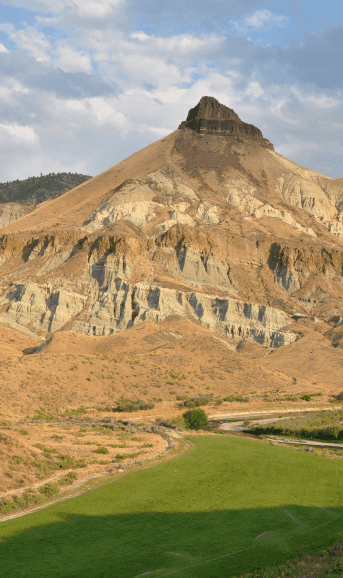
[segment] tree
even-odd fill
[[[207,416],[203,409],[198,408],[189,410],[182,415],[185,421],[186,427],[189,429],[197,430],[205,428],[208,424]]]

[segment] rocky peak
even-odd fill
[[[184,121],[180,124],[179,129],[188,128],[199,133],[213,134],[238,138],[258,140],[260,145],[273,150],[273,145],[268,140],[264,138],[261,131],[253,125],[243,122],[235,112],[234,110],[220,103],[214,97],[204,96],[195,107],[189,110],[186,121]]]

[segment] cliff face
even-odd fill
[[[88,335],[107,335],[125,330],[149,319],[159,323],[172,315],[185,318],[231,340],[232,349],[244,340],[256,342],[268,348],[281,348],[302,338],[295,321],[305,317],[315,333],[318,319],[331,329],[342,312],[343,286],[343,249],[341,215],[343,204],[343,183],[298,166],[264,145],[260,131],[245,132],[244,139],[199,132],[184,126],[180,129],[58,198],[45,203],[19,221],[3,227],[0,242],[0,322],[44,338],[50,333],[64,329]],[[235,112],[205,96],[189,113],[186,123],[225,118],[243,126]]]

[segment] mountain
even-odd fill
[[[95,336],[108,335],[126,330],[149,319],[159,323],[171,316],[187,319],[229,339],[234,349],[244,340],[254,341],[267,348],[280,348],[301,340],[301,324],[310,323],[314,334],[322,328],[331,346],[341,347],[343,246],[343,179],[332,179],[296,164],[277,153],[258,128],[241,121],[237,114],[211,97],[203,97],[176,131],[136,153],[102,173],[55,198],[40,204],[29,214],[1,229],[0,250],[0,323],[47,339],[50,334],[60,330]]]
[[[51,173],[37,177],[33,177],[23,180],[18,180],[5,183],[0,183],[0,228],[24,216],[33,210],[38,204],[56,197],[75,187],[91,178],[90,176],[68,173]]]

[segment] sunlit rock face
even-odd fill
[[[15,221],[28,214],[31,210],[29,207],[16,203],[9,202],[9,203],[0,204],[0,228],[1,228]]]
[[[45,202],[15,222],[11,217],[15,209],[4,205],[0,244],[0,322],[43,337],[56,331],[67,330],[90,335],[105,335],[124,331],[149,319],[159,323],[174,316],[189,320],[231,340],[233,349],[244,340],[253,341],[267,348],[280,348],[296,342],[301,336],[294,328],[294,316],[305,316],[326,321],[343,316],[343,242],[342,238],[343,179],[334,180],[299,166],[278,154],[257,128],[241,121],[235,112],[211,97],[203,97],[176,131],[57,198]]]

